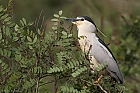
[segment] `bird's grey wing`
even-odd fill
[[[116,60],[114,56],[113,55],[113,54],[104,42],[99,38],[95,39],[97,40],[96,45],[93,45],[91,51],[91,53],[99,63],[107,62],[107,69],[110,73],[111,75],[117,79],[122,83],[123,81],[123,76],[116,62]]]

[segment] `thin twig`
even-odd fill
[[[36,30],[37,30],[39,23],[43,10],[41,11],[36,23]]]
[[[39,84],[40,76],[40,72],[38,76],[36,79],[36,93],[38,93]],[[39,57],[36,51],[35,55],[36,54],[37,61],[36,62],[36,67],[38,67],[39,59]]]
[[[43,16],[42,21],[40,28],[42,31],[43,29],[44,22],[45,20],[45,16]]]
[[[121,17],[126,24],[129,25],[129,24],[126,19],[122,14]]]
[[[55,77],[54,88],[54,93],[57,93],[58,88],[57,85],[57,79]]]
[[[47,25],[47,22],[42,29],[42,33],[43,33],[40,39],[40,41],[43,41],[44,39],[46,29]],[[45,53],[45,52],[44,51],[44,53]]]
[[[76,9],[75,7],[70,15],[71,18],[74,13],[75,15],[74,11],[75,13]]]
[[[35,20],[34,25],[36,31],[37,19],[37,18],[35,18]]]
[[[8,15],[12,18],[10,19],[13,19],[13,15],[14,5],[14,0],[9,0],[8,7],[7,6],[8,11]]]
[[[104,90],[102,86],[98,83],[99,84],[92,84],[99,87],[104,93],[109,93],[105,90]]]
[[[35,93],[38,93],[39,83],[39,77],[37,77],[36,82],[36,88]]]
[[[74,25],[72,24],[70,27],[70,33],[72,33],[72,30]]]

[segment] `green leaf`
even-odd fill
[[[33,49],[33,47],[31,46],[29,46],[29,49]]]
[[[11,68],[10,70],[10,67],[6,69],[7,74],[9,71],[10,73]]]
[[[33,41],[33,45],[37,40],[37,35],[36,35]]]
[[[68,63],[67,62],[67,67],[71,68],[70,64]]]
[[[4,19],[8,17],[8,14],[6,14],[2,16],[1,19]]]
[[[4,49],[0,48],[0,54],[3,55],[3,50]]]
[[[8,51],[7,56],[10,57],[11,55],[11,51]]]
[[[1,5],[0,8],[0,12],[3,11],[3,7]]]
[[[72,37],[72,34],[69,34],[68,36],[69,38]]]
[[[30,80],[31,85],[32,87],[35,83],[34,79],[29,78],[31,79]]]
[[[8,65],[6,63],[3,68],[6,69],[7,69]]]
[[[12,36],[11,35],[9,27],[6,26],[6,30],[5,28],[6,32],[7,37],[8,36]]]
[[[25,19],[26,18],[22,18],[23,23],[26,25],[27,25],[27,23]]]
[[[48,73],[52,73],[53,71],[53,69],[51,68],[46,72]]]
[[[0,63],[2,63],[2,60],[0,60]]]
[[[33,31],[29,31],[29,35],[32,36],[33,36]]]
[[[15,25],[15,23],[11,23],[10,26],[10,27],[14,27]],[[10,22],[11,22],[11,21],[10,20]]]
[[[60,16],[56,14],[53,14],[55,15],[53,16],[58,18]]]
[[[59,13],[59,15],[62,15],[62,12],[64,11],[60,10]]]
[[[64,67],[61,67],[59,68],[61,72],[62,71],[64,70]]]
[[[52,27],[53,30],[57,30],[57,27],[55,26]]]
[[[1,64],[2,68],[3,67],[6,65],[3,61]]]
[[[34,24],[33,20],[32,22],[29,22],[28,25],[30,26]]]
[[[65,19],[67,17],[61,17],[59,18]]]
[[[62,36],[60,37],[64,39],[68,37],[66,35],[62,35],[64,36]]]
[[[19,30],[19,26],[16,24],[14,28],[16,32],[17,31]]]
[[[4,56],[7,56],[8,51],[5,49],[3,50]]]
[[[4,21],[8,21],[11,20],[11,17],[8,17],[4,19]]]
[[[36,67],[34,67],[33,70],[34,73],[37,73],[38,72],[38,68]]]
[[[51,19],[51,21],[60,21],[57,19]]]
[[[24,25],[24,23],[21,19],[20,22],[23,27]]]
[[[20,61],[21,59],[21,54],[17,54],[16,56],[15,54],[15,59],[16,61]]]
[[[24,89],[26,89],[30,88],[31,85],[29,81],[26,80],[26,81],[23,86]]]
[[[58,22],[54,22],[54,25],[58,25]]]
[[[64,31],[62,31],[63,36],[64,35],[66,35],[68,34]]]
[[[21,64],[20,66],[23,68],[27,68],[27,65]]]
[[[74,66],[72,62],[70,62],[70,67],[73,68]]]
[[[8,26],[11,25],[12,21],[7,21],[6,23]]]
[[[0,41],[2,38],[2,33],[0,31]]]
[[[20,37],[13,37],[13,41],[17,41],[19,38]]]
[[[72,62],[74,66],[78,66],[77,65],[75,60],[74,62]]]
[[[72,76],[75,77],[77,76],[76,73],[72,73]]]
[[[27,40],[30,42],[32,42],[32,41],[31,37],[27,36]]]
[[[41,34],[41,32],[39,28],[38,29],[37,31],[40,36]]]

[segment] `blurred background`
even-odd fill
[[[20,19],[24,18],[29,21],[33,21],[37,19],[42,11],[42,16],[45,16],[45,20],[47,24],[47,28],[50,29],[52,24],[51,19],[53,18],[53,14],[58,13],[59,9],[63,11],[63,16],[68,17],[75,17],[83,15],[86,15],[92,18],[99,29],[107,36],[106,38],[102,37],[102,39],[106,42],[104,43],[109,43],[109,46],[117,59],[125,78],[125,82],[124,84],[128,90],[128,93],[140,93],[140,88],[139,90],[140,84],[140,60],[139,62],[140,54],[140,48],[139,50],[140,44],[140,36],[140,20],[139,22],[140,16],[140,0],[23,0],[14,0],[14,16],[13,20],[18,24]],[[0,0],[0,4],[4,6],[7,6],[9,0]]]
[[[123,23],[121,17],[122,15],[125,16],[129,17],[133,15],[138,15],[140,14],[139,10],[140,6],[140,1],[138,0],[116,0],[93,0],[74,0],[76,1],[70,0],[58,0],[60,1],[52,0],[23,0],[25,1],[14,0],[14,21],[17,22],[22,18],[24,18],[27,20],[34,20],[39,17],[39,16],[42,11],[42,15],[45,16],[46,21],[48,25],[48,27],[51,23],[50,19],[53,18],[53,14],[56,13],[58,13],[59,10],[63,10],[63,15],[67,17],[74,17],[84,15],[86,15],[92,18],[99,29],[100,28],[108,37],[107,41],[114,31],[111,30],[115,30],[115,32],[113,33],[117,34],[121,32],[120,30],[119,32],[120,26]],[[5,7],[8,3],[8,0],[0,0],[0,4],[4,5]]]

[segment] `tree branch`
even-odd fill
[[[105,93],[109,93],[104,89],[103,88],[99,83],[97,84],[91,83],[86,80],[82,79],[79,79],[91,85],[97,86]]]
[[[37,77],[36,82],[36,86],[35,93],[38,93],[39,83],[39,77]]]
[[[92,84],[99,87],[104,93],[109,93],[104,89],[103,88],[99,83],[97,84]]]
[[[54,88],[54,93],[57,93],[58,88],[57,85],[57,79],[55,77]]]

